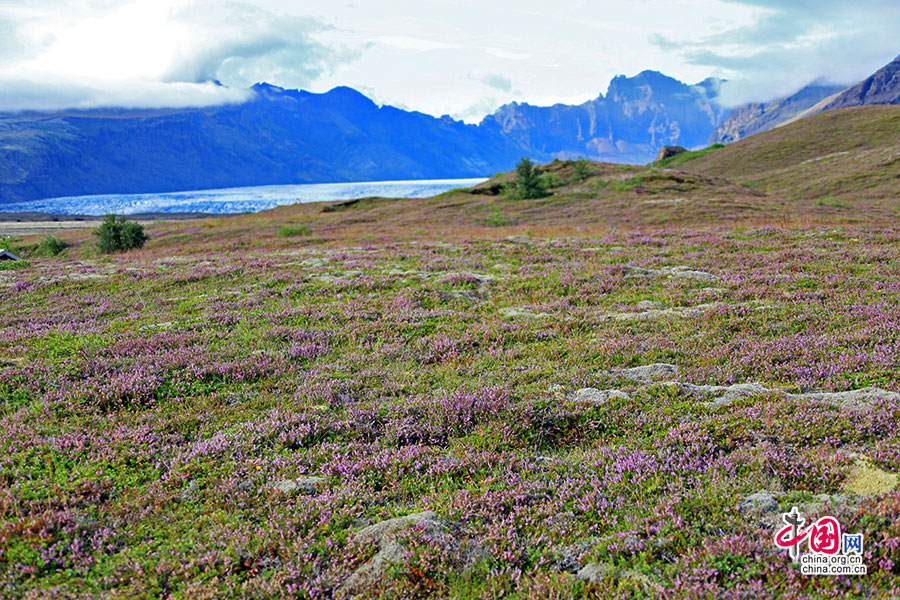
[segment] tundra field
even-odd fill
[[[250,216],[150,225],[145,249],[98,257],[90,231],[61,233],[70,246],[55,258],[27,258],[41,237],[14,239],[30,264],[0,270],[0,596],[12,598],[763,598],[885,598],[900,595],[900,233],[891,223],[889,201],[877,197],[879,221],[866,224],[866,210],[784,200],[760,190],[681,171],[591,164],[592,172],[546,199],[516,201],[494,196],[497,181],[432,199],[293,206]],[[773,542],[783,514],[796,506],[808,523],[829,514],[846,533],[863,534],[866,576],[808,576]],[[571,180],[571,162],[555,166],[559,182]],[[804,206],[805,219],[786,218],[786,206]]]

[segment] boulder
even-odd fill
[[[414,526],[430,531],[439,532],[445,528],[445,523],[437,517],[433,511],[426,511],[379,522],[358,531],[352,535],[352,539],[355,543],[368,544],[379,544],[384,537],[400,533]]]
[[[761,490],[743,499],[739,502],[738,509],[743,513],[758,516],[765,516],[773,513],[777,513],[779,509],[779,503],[769,491]]]
[[[812,400],[831,405],[850,412],[865,412],[873,409],[877,406],[900,399],[900,394],[875,387],[869,387],[856,390],[841,392],[816,392],[791,396]]]
[[[370,596],[377,587],[382,584],[392,565],[402,564],[405,559],[406,551],[401,542],[392,537],[414,529],[427,543],[439,545],[443,551],[459,553],[459,542],[450,532],[448,524],[439,518],[431,510],[386,520],[361,529],[351,536],[351,540],[354,544],[378,547],[378,551],[370,560],[359,567],[340,585],[339,590],[343,596]]]
[[[588,403],[596,405],[600,405],[605,403],[612,398],[618,398],[626,400],[631,400],[630,396],[626,393],[617,389],[601,390],[594,388],[583,388],[576,391],[574,397],[574,402]]]
[[[679,146],[665,146],[660,149],[657,155],[656,160],[657,161],[663,160],[670,157],[686,152],[687,150],[686,148]]]
[[[319,493],[326,482],[325,478],[313,476],[307,476],[294,479],[286,479],[278,481],[273,485],[273,489],[289,497],[300,495],[315,495]]]
[[[614,373],[631,380],[643,383],[650,383],[663,380],[669,380],[678,373],[679,367],[675,365],[663,363],[655,363],[647,365],[617,370]]]
[[[498,311],[500,315],[509,318],[544,318],[552,316],[548,313],[542,312],[537,313],[521,307],[505,307],[507,308],[502,308]]]

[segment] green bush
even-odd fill
[[[550,189],[560,187],[565,183],[554,173],[547,173],[542,176],[542,182],[545,189]]]
[[[580,159],[574,162],[573,170],[575,181],[583,181],[589,177],[590,173],[587,159]]]
[[[124,216],[117,217],[109,213],[105,218],[102,224],[94,233],[98,238],[97,245],[100,253],[109,253],[129,250],[136,248],[142,248],[149,238],[144,232],[144,228],[141,224],[127,221]]]
[[[312,233],[310,227],[305,225],[294,226],[284,225],[279,231],[279,236],[284,237],[292,237],[307,236]]]
[[[47,236],[40,244],[38,247],[38,254],[45,256],[57,256],[68,246],[65,242],[54,236]]]
[[[528,199],[545,197],[547,195],[546,184],[542,177],[542,170],[533,162],[527,158],[523,157],[516,165],[516,178],[514,184],[514,199]]]
[[[484,221],[485,225],[493,227],[501,227],[511,225],[515,223],[515,220],[505,215],[498,209],[494,209],[487,217]]]
[[[14,242],[12,238],[0,237],[0,250],[6,250],[14,254],[21,255],[21,250]],[[17,237],[15,241],[20,241]]]
[[[643,184],[643,177],[639,176],[635,176],[637,177],[630,178],[623,181],[613,183],[611,189],[614,191],[629,191],[633,190],[639,186]]]
[[[30,267],[30,263],[23,260],[17,261],[0,261],[0,271],[10,271],[15,270],[26,269]]]

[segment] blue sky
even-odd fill
[[[529,0],[401,0],[318,2],[259,0],[216,2],[196,0],[0,0],[0,110],[103,106],[192,106],[241,101],[247,97],[246,87],[258,81],[322,92],[340,84],[355,87],[379,102],[439,115],[446,114],[472,122],[512,100],[542,104],[583,102],[605,92],[611,77],[652,68],[691,83],[712,75],[730,80],[723,93],[727,104],[774,98],[817,78],[848,84],[868,75],[900,53],[900,2],[889,0],[847,2],[831,0],[639,0],[617,1],[559,0],[553,3]],[[215,78],[227,87],[210,84]]]

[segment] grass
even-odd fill
[[[613,191],[631,191],[643,184],[644,180],[642,176],[638,176],[630,178],[621,181],[613,182],[610,188]]]
[[[738,141],[721,150],[691,161],[684,166],[686,170],[727,178],[737,183],[764,189],[774,196],[799,198],[803,207],[824,197],[856,207],[868,215],[881,217],[891,209],[896,199],[897,180],[900,175],[900,108],[893,106],[867,106],[827,112]]]
[[[421,200],[375,199],[340,205],[296,205],[228,219],[151,225],[146,248],[97,260],[90,231],[59,234],[70,250],[53,257],[28,256],[30,268],[0,275],[0,597],[339,598],[351,574],[377,570],[362,596],[390,598],[571,597],[747,598],[774,589],[784,598],[887,597],[900,591],[900,469],[898,339],[900,236],[890,219],[849,202],[842,210],[812,202],[787,214],[785,201],[709,173],[579,163],[559,161],[543,167],[562,182],[551,197],[514,202],[472,189]],[[757,516],[739,508],[744,498],[768,490],[784,512],[796,504],[807,519],[833,514],[847,533],[863,533],[869,574],[863,578],[804,577],[772,543],[779,511]],[[432,510],[435,522],[395,532],[398,552],[388,569],[370,561],[388,541],[359,544],[353,536],[367,525]],[[853,390],[875,385],[885,392],[861,409],[791,393]],[[759,382],[767,391],[746,394],[729,405],[708,404],[716,395],[688,387]],[[668,362],[678,370],[652,381],[631,380],[621,369]],[[280,481],[310,476],[324,479],[320,487],[294,497],[277,490]],[[594,403],[575,393],[586,387],[625,392]],[[299,244],[282,230],[302,228],[317,242]],[[36,252],[39,238],[19,244]]]

